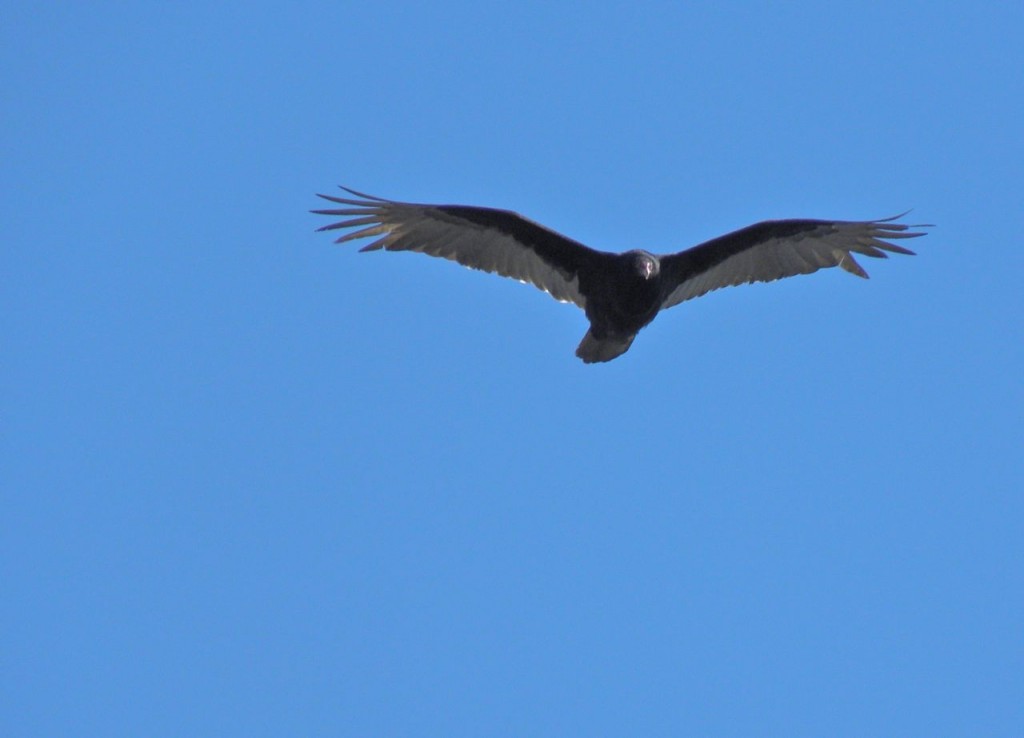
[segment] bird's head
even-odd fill
[[[636,273],[644,280],[651,280],[659,276],[660,270],[660,261],[652,254],[642,250],[629,251],[632,266]]]

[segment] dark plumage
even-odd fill
[[[510,211],[472,206],[415,204],[390,201],[343,188],[354,197],[318,196],[344,207],[311,211],[319,214],[346,218],[318,230],[355,229],[337,239],[338,243],[361,238],[378,237],[360,250],[416,251],[456,261],[462,265],[530,283],[562,302],[571,302],[583,309],[591,325],[575,353],[586,363],[610,361],[628,350],[638,331],[653,320],[659,311],[718,288],[752,282],[767,282],[836,265],[861,278],[869,276],[854,259],[853,253],[884,258],[887,251],[910,255],[914,252],[889,241],[925,235],[908,231],[911,226],[895,222],[899,217],[873,221],[782,220],[761,222],[674,254],[658,256],[639,249],[617,254],[592,249]]]

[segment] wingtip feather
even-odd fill
[[[365,200],[368,200],[380,202],[390,202],[384,198],[360,192],[339,184],[339,188],[349,193]]]
[[[852,256],[849,252],[841,252],[836,255],[840,258],[838,265],[847,272],[864,279],[869,279],[869,275]]]

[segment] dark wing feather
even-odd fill
[[[494,273],[534,285],[560,301],[573,303],[585,308],[585,298],[579,290],[579,271],[609,255],[589,248],[510,211],[469,206],[416,204],[391,201],[342,188],[359,199],[322,195],[318,197],[346,207],[311,211],[315,213],[348,218],[317,229],[322,231],[351,228],[359,229],[339,237],[336,243],[376,236],[380,237],[360,250],[418,251],[429,255],[453,260],[467,267]]]
[[[661,257],[662,278],[667,287],[661,307],[666,308],[722,287],[754,282],[768,282],[795,275],[812,273],[822,268],[839,266],[853,274],[867,279],[867,274],[853,258],[854,253],[877,258],[886,257],[886,251],[913,255],[911,251],[888,240],[919,237],[923,232],[908,232],[908,228],[929,226],[911,226],[893,222],[902,216],[873,221],[782,220],[762,222],[720,237],[679,253]]]

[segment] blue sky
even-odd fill
[[[1024,297],[1024,178],[1024,6],[1012,3],[438,3],[15,3],[0,21],[3,258],[0,459],[0,734],[15,736],[681,736],[1020,736],[1024,727]],[[715,293],[662,314],[619,361],[585,367],[572,354],[587,325],[582,313],[525,286],[412,254],[360,254],[315,232],[314,193],[340,184],[392,198],[509,207],[598,249],[672,252],[767,217],[877,218],[914,208],[909,220],[937,224],[913,257],[866,261],[867,283],[839,271]]]

